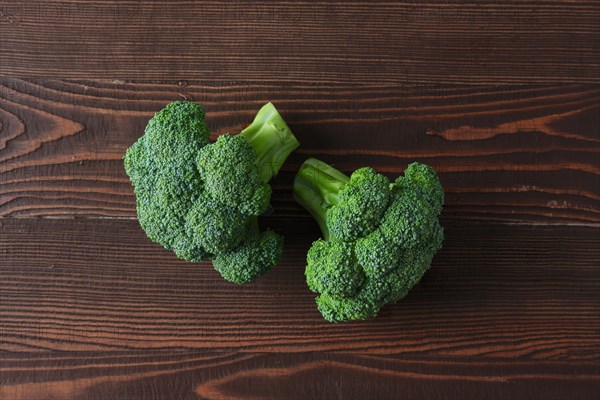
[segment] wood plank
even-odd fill
[[[456,357],[600,361],[599,237],[597,228],[508,225],[446,223],[447,242],[424,279],[402,302],[384,308],[378,318],[342,324],[329,324],[320,317],[304,279],[304,257],[312,238],[318,238],[318,228],[304,219],[264,219],[265,224],[286,236],[286,253],[280,265],[253,284],[238,286],[224,282],[209,264],[189,264],[176,259],[172,253],[147,240],[136,221],[130,220],[1,218],[0,235],[0,351],[93,351],[150,349],[202,349],[269,352],[336,351],[369,354],[408,354],[420,357]]]
[[[121,159],[126,148],[141,135],[148,119],[167,103],[185,96],[206,105],[209,125],[215,134],[240,131],[264,101],[274,101],[302,143],[302,147],[289,160],[274,182],[273,203],[280,217],[306,215],[293,201],[290,194],[293,175],[303,160],[315,155],[347,172],[368,164],[395,177],[413,160],[429,163],[438,170],[447,193],[445,218],[527,222],[600,223],[600,173],[598,157],[600,149],[600,85],[467,86],[461,85],[391,85],[303,84],[291,82],[276,84],[207,83],[199,82],[128,83],[119,81],[66,81],[46,79],[18,79],[0,78],[0,216],[66,216],[135,217],[133,191],[123,170]]]
[[[2,354],[0,397],[13,400],[72,399],[195,399],[199,398],[214,399],[280,398],[293,399],[378,399],[395,398],[428,399],[433,397],[443,399],[469,398],[508,399],[542,398],[553,399],[595,399],[600,387],[600,373],[598,364],[587,362],[576,363],[552,360],[511,361],[492,359],[475,360],[463,357],[415,358],[400,356],[368,356],[327,353],[291,353],[269,354],[196,352],[184,351],[152,352],[129,351],[125,352],[104,352],[21,354]]]
[[[309,82],[395,83],[414,82],[459,83],[600,82],[600,8],[597,2],[569,0],[510,2],[496,0],[401,2],[382,0],[374,2],[354,1],[266,2],[262,4],[249,1],[156,1],[136,2],[126,1],[76,2],[65,0],[13,0],[0,2],[0,55],[0,75],[66,78],[173,79],[270,82],[285,80]]]

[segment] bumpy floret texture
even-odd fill
[[[203,184],[195,164],[195,157],[199,150],[208,144],[209,130],[204,121],[204,111],[201,106],[190,102],[176,102],[170,104],[156,114],[149,122],[145,130],[145,134],[127,150],[124,160],[124,166],[134,186],[139,223],[150,239],[174,250],[178,256],[190,261],[199,261],[208,257],[207,253],[196,245],[193,239],[185,232],[185,217],[196,197],[202,190]]]
[[[216,142],[203,148],[198,155],[197,164],[201,175],[206,185],[206,189],[214,199],[220,202],[238,210],[243,214],[258,216],[268,208],[271,192],[270,186],[262,182],[257,163],[256,154],[253,148],[242,135],[220,135]]]
[[[240,233],[244,231],[248,220],[248,216],[242,214],[236,209],[224,205],[212,198],[207,192],[203,191],[199,197],[193,204],[186,217],[186,232],[194,240],[196,245],[203,248],[210,253],[216,254],[228,251],[239,245],[245,237]]]
[[[356,264],[352,251],[352,244],[339,241],[330,241],[318,240],[312,246],[307,256],[308,262],[306,274],[309,278],[307,282],[311,290],[335,297],[340,296],[348,297],[356,294],[364,282],[365,276],[361,268]]]
[[[350,210],[326,215],[334,221],[327,220],[330,236],[329,241],[317,240],[308,252],[306,278],[310,289],[320,294],[316,300],[319,311],[328,321],[335,322],[374,317],[384,305],[398,301],[418,282],[429,267],[434,254],[442,247],[443,230],[438,221],[443,202],[443,190],[433,169],[423,164],[414,163],[391,185],[383,185],[387,181],[371,169],[359,169],[352,175],[347,188],[342,188],[337,209]],[[343,194],[351,192],[356,195],[347,197]],[[361,180],[353,181],[357,172]],[[346,228],[355,223],[359,228]],[[366,187],[360,187],[363,181]]]
[[[350,180],[339,192],[339,203],[327,210],[326,215],[327,227],[332,238],[347,241],[352,241],[373,230],[377,225],[386,209],[390,195],[390,184],[388,179],[371,168],[365,167],[357,170],[351,175]]]
[[[223,277],[230,282],[243,283],[249,282],[268,271],[281,258],[283,251],[283,240],[281,236],[269,230],[263,232],[259,232],[258,227],[252,218],[249,222],[248,232],[245,240],[242,244],[231,251],[217,254],[213,260],[213,264],[216,270],[220,272]]]
[[[124,165],[134,187],[139,223],[150,239],[174,251],[178,257],[191,262],[212,259],[215,267],[227,280],[237,283],[249,282],[275,265],[282,253],[282,238],[273,232],[259,233],[256,217],[268,207],[270,196],[270,187],[258,179],[256,152],[246,139],[240,136],[223,135],[213,144],[209,144],[209,130],[204,121],[204,111],[200,105],[190,102],[175,102],[168,105],[150,120],[143,136],[128,149],[124,158]]]

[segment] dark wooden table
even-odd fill
[[[463,399],[598,398],[600,390],[600,4],[596,1],[376,1],[253,2],[247,1],[94,1],[0,0],[0,399],[61,399],[384,398]],[[286,255],[280,265],[255,283],[239,287],[224,282],[209,264],[186,264],[146,238],[135,218],[134,195],[121,161],[125,149],[141,134],[148,119],[167,103],[184,97],[204,104],[213,134],[238,131],[264,102],[273,100],[302,143],[273,183],[275,214],[265,221],[287,237]],[[291,198],[291,181],[302,160],[314,155],[347,172],[368,164],[394,177],[413,159],[431,164],[439,172],[448,196],[443,216],[447,240],[426,277],[402,302],[385,308],[377,319],[335,325],[323,321],[303,278],[306,248],[319,234],[317,227]]]

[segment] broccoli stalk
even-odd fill
[[[295,179],[293,188],[296,201],[306,209],[314,218],[320,227],[325,239],[329,240],[329,232],[326,222],[326,211],[331,207],[338,204],[340,200],[339,195],[339,191],[351,178],[336,169],[321,161],[313,158],[310,158],[304,162],[297,174]]]
[[[260,109],[252,123],[239,134],[244,137],[252,147],[256,153],[257,164],[261,180],[265,183],[269,182],[277,173],[287,158],[300,144],[272,103],[268,103]]]

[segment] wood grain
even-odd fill
[[[253,284],[238,286],[224,282],[209,264],[190,264],[176,259],[172,253],[147,240],[136,221],[84,219],[26,219],[2,218],[0,234],[0,351],[98,351],[148,349],[201,349],[273,352],[335,351],[366,354],[402,354],[423,357],[445,356],[594,361],[600,361],[600,314],[598,261],[600,253],[597,228],[582,227],[504,226],[484,224],[446,224],[446,244],[421,284],[398,304],[384,308],[378,318],[338,325],[324,322],[314,304],[314,294],[309,291],[304,280],[304,257],[312,239],[319,237],[316,225],[303,219],[266,219],[266,223],[287,237],[286,253],[280,265]]]
[[[477,360],[461,357],[417,358],[404,356],[373,356],[327,353],[286,353],[272,354],[205,352],[192,351],[108,352],[103,353],[71,352],[36,354],[21,353],[7,356],[1,368],[0,396],[16,400],[77,399],[199,399],[245,399],[250,398],[273,399],[393,399],[397,398],[428,399],[433,395],[441,399],[473,398],[504,399],[546,398],[551,399],[594,399],[600,387],[600,372],[597,364],[588,362],[577,363],[551,360],[505,360],[482,358]]]
[[[135,217],[133,190],[123,170],[121,159],[127,147],[141,135],[148,119],[168,102],[186,97],[205,104],[208,114],[208,123],[215,134],[240,131],[261,105],[270,100],[276,104],[302,143],[302,147],[289,160],[274,182],[273,204],[281,217],[307,215],[291,199],[291,181],[300,163],[309,156],[317,156],[347,172],[368,164],[393,177],[400,173],[410,161],[417,160],[431,164],[439,172],[447,194],[445,216],[451,219],[520,222],[559,222],[595,224],[600,223],[600,164],[600,85],[467,86],[455,85],[388,85],[304,84],[291,82],[278,84],[175,82],[154,83],[111,81],[69,81],[44,79],[0,78],[0,216],[60,216]]]
[[[596,1],[391,1],[224,1],[0,0],[0,399],[264,399],[398,399],[597,399],[600,387],[600,4]],[[240,131],[264,102],[273,101],[302,143],[272,183],[275,214],[261,221],[287,237],[283,263],[253,284],[240,286],[225,283],[208,263],[189,264],[147,239],[135,219],[134,195],[120,158],[141,134],[149,118],[168,103],[182,98],[205,104],[212,135]],[[400,303],[385,307],[378,318],[337,325],[324,322],[304,281],[305,253],[319,230],[291,197],[291,181],[301,162],[314,155],[347,172],[368,164],[393,177],[414,160],[428,163],[438,171],[446,191],[446,242],[422,282]]]
[[[65,78],[172,79],[271,82],[286,80],[309,82],[400,83],[410,82],[463,83],[600,82],[600,6],[594,1],[452,1],[399,2],[393,1],[321,1],[299,2],[205,1],[85,2],[36,0],[0,1],[1,55],[0,74],[23,77],[36,76]]]

